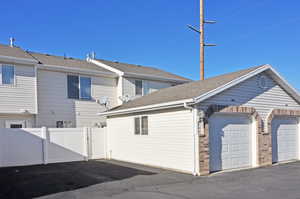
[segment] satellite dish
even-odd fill
[[[102,105],[106,106],[108,103],[108,97],[106,96],[102,97],[98,100],[98,102],[101,106]]]
[[[126,94],[127,95],[124,95],[120,97],[119,97],[122,102],[126,102],[130,101],[130,96]]]

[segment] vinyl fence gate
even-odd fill
[[[85,160],[106,158],[106,128],[49,128],[44,127],[40,128],[28,128],[20,129],[0,128],[0,167],[22,166],[63,162],[81,161]]]

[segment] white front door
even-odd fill
[[[297,159],[298,155],[298,120],[297,118],[289,117],[275,117],[272,121],[271,126],[272,124],[272,157],[273,163],[285,161],[293,160]]]
[[[249,167],[251,166],[251,120],[248,115],[220,114],[215,114],[209,118],[209,131],[210,165],[210,171],[217,171],[236,168]]]
[[[8,128],[26,128],[25,123],[25,121],[23,120],[9,120],[5,121],[5,127]]]

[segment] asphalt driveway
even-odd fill
[[[33,198],[31,197],[75,199],[82,198],[95,199],[102,198],[139,199],[147,198],[156,199],[203,199],[217,198],[228,199],[248,199],[263,198],[265,199],[300,198],[300,162],[279,165],[270,167],[255,169],[222,173],[215,174],[207,177],[194,177],[190,175],[182,174],[169,171],[112,161],[92,161],[90,162],[84,162],[27,167],[0,169],[0,198]]]
[[[123,186],[125,190],[130,189],[129,185],[135,187],[134,182],[139,186],[149,186],[153,185],[154,181],[150,180],[149,176],[155,176],[155,182],[165,184],[173,182],[183,181],[186,178],[194,178],[190,175],[178,174],[164,170],[116,161],[94,160],[95,161],[81,162],[62,163],[43,165],[4,168],[0,168],[0,199],[13,199],[32,198],[52,195],[53,194],[62,193],[83,188],[92,188],[93,186],[105,186],[105,190],[115,189],[111,192],[116,192],[114,185],[110,186],[110,182],[117,182],[117,189],[123,191]],[[178,180],[174,179],[178,175]],[[60,196],[57,198],[65,198]],[[160,176],[164,173],[163,177]],[[171,178],[168,177],[169,174]]]

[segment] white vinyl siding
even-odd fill
[[[37,112],[36,107],[36,94],[35,71],[34,66],[18,65],[14,65],[14,85],[4,85],[0,83],[0,114],[3,113],[19,114],[25,110],[29,113],[33,114]]]
[[[142,95],[144,95],[151,93],[163,88],[171,87],[174,83],[158,81],[146,80],[137,79],[129,78],[124,78],[123,81],[123,96],[128,95],[130,99],[141,96],[141,95],[136,95],[136,80],[138,81],[142,81]]]
[[[92,99],[88,100],[68,99],[67,86],[67,73],[42,70],[38,70],[38,88],[39,112],[37,116],[37,126],[39,127],[43,126],[52,127],[56,127],[56,121],[63,121],[72,122],[72,127],[95,126],[96,123],[103,122],[104,118],[97,116],[97,113],[105,111],[105,107],[97,103],[97,100],[103,97],[107,97],[109,102],[108,107],[110,108],[116,105],[117,101],[116,93],[116,81],[114,78],[110,78],[99,76],[91,76],[91,89]]]
[[[134,118],[144,116],[142,115],[132,115],[116,117],[107,119],[108,137],[108,150],[111,156],[111,158],[119,160],[166,168],[178,170],[190,173],[192,173],[194,168],[194,160],[193,156],[194,152],[193,137],[193,119],[191,110],[173,109],[175,110],[170,110],[151,112],[147,113],[148,119],[148,136],[140,135],[138,136],[134,134]]]
[[[221,93],[206,100],[199,105],[203,108],[207,107],[212,104],[229,105],[233,105],[253,107],[255,108],[263,119],[265,119],[272,109],[300,109],[300,105],[290,96],[270,77],[266,74],[262,74],[265,76],[266,84],[266,88],[263,89],[258,86],[258,80],[259,76],[255,76]]]

